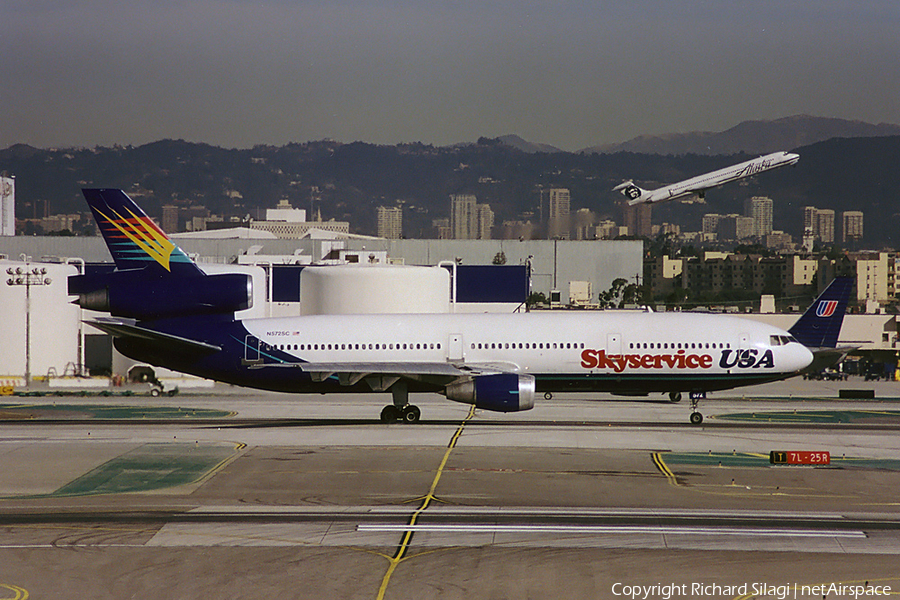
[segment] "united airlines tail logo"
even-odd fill
[[[176,246],[147,218],[142,218],[137,216],[126,207],[125,209],[131,218],[124,217],[111,208],[110,209],[117,219],[111,218],[98,210],[97,211],[106,221],[112,225],[128,239],[167,270],[170,271],[170,258]]]
[[[823,300],[819,302],[816,311],[816,316],[826,318],[833,315],[835,311],[838,304],[838,300]]]

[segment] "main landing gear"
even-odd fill
[[[419,408],[410,404],[408,400],[409,395],[407,383],[401,380],[396,382],[391,388],[393,403],[384,407],[380,416],[382,423],[393,423],[399,421],[405,423],[416,423],[420,421],[421,412]]]

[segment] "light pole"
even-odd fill
[[[31,328],[30,323],[31,299],[30,290],[32,286],[42,286],[51,284],[51,278],[47,276],[47,269],[44,267],[34,267],[30,269],[27,265],[24,267],[8,268],[6,273],[10,276],[6,282],[8,286],[24,286],[26,291],[26,302],[25,306],[26,314],[26,326],[25,330],[26,338],[26,352],[25,375],[26,387],[29,387],[31,382],[31,361],[30,348]]]

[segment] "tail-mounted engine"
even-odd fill
[[[76,303],[83,308],[141,320],[200,315],[232,313],[252,307],[252,283],[249,275],[228,273],[195,277],[182,277],[174,276],[158,277],[139,269],[133,270],[115,271],[107,274],[73,276],[69,278],[69,294],[78,296]]]

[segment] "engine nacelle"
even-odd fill
[[[532,409],[535,401],[535,378],[531,375],[521,374],[497,374],[476,376],[447,385],[444,393],[448,399],[468,404],[473,404],[478,408],[500,412],[516,412]]]
[[[79,295],[76,303],[83,308],[141,320],[210,314],[226,314],[252,307],[252,281],[249,275],[229,273],[194,277],[158,277],[148,276],[141,270],[115,272],[98,276],[70,276],[69,293]]]

